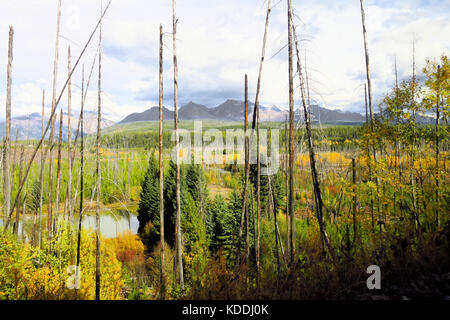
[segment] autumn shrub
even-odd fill
[[[62,227],[61,232],[57,238],[51,241],[50,252],[43,248],[49,248],[47,241],[42,243],[42,250],[36,247],[32,247],[28,244],[19,242],[6,232],[0,232],[0,299],[13,299],[26,300],[43,299],[47,300],[62,299],[83,299],[90,300],[95,298],[95,235],[82,229],[80,254],[81,286],[79,290],[68,289],[67,284],[72,274],[67,273],[68,266],[76,264],[76,246],[77,240],[76,233],[67,228]],[[123,284],[121,277],[121,263],[117,260],[114,248],[107,244],[101,246],[101,299],[108,300],[121,298],[120,294]]]

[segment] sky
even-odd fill
[[[254,102],[267,6],[267,0],[177,0],[177,47],[180,106],[191,101],[214,107],[229,99],[244,99],[244,75],[249,74],[249,99]],[[103,22],[102,65],[102,109],[108,119],[118,121],[132,112],[140,112],[158,104],[159,58],[159,24],[164,28],[164,105],[173,108],[173,79],[172,0],[113,0]],[[359,0],[292,0],[302,57],[307,63],[312,99],[326,108],[364,113],[364,98],[365,64]],[[394,60],[396,59],[400,79],[407,79],[412,73],[413,40],[418,73],[423,68],[427,57],[434,58],[450,51],[450,0],[365,0],[365,7],[375,107],[394,82]],[[0,121],[5,119],[6,75],[9,25],[14,27],[14,54],[12,77],[12,117],[41,111],[42,90],[45,90],[46,112],[49,113],[52,94],[53,61],[55,54],[57,0],[0,0]],[[260,102],[264,105],[275,105],[282,109],[288,109],[287,18],[286,0],[272,0],[265,60],[262,78]],[[102,4],[100,0],[62,0],[57,89],[58,96],[68,75],[67,60],[70,45],[72,66],[98,20]],[[74,73],[72,92],[72,109],[80,110],[81,67],[83,63],[87,81],[98,46],[98,34],[96,34]],[[94,65],[85,108],[92,111],[97,109],[97,65]],[[299,105],[298,78],[295,82],[295,104]],[[59,106],[66,110],[68,96],[64,95]]]

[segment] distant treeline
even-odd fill
[[[317,144],[328,144],[330,148],[337,151],[352,144],[356,144],[360,136],[361,126],[351,125],[343,126],[334,126],[314,127],[312,131],[313,139]],[[158,149],[159,133],[156,128],[156,131],[136,132],[122,132],[110,133],[103,135],[101,143],[103,147],[110,148],[121,148],[126,147],[135,148]],[[171,148],[175,145],[171,140],[172,131],[165,131],[163,135],[163,143],[165,147]],[[304,128],[299,128],[296,132],[296,140],[299,144],[304,138],[305,132]],[[286,140],[286,136],[284,128],[279,131],[280,141],[280,146],[285,146]],[[226,130],[231,128],[219,128],[223,135],[225,144],[225,136]],[[191,130],[191,141],[193,141],[193,133]]]

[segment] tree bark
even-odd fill
[[[244,128],[245,150],[244,175],[243,203],[241,213],[241,219],[239,233],[238,241],[236,251],[236,259],[237,263],[236,266],[240,265],[241,257],[241,240],[243,233],[244,222],[244,218],[246,218],[247,207],[248,197],[248,191],[249,173],[250,165],[248,157],[249,157],[247,132],[248,126],[248,78],[246,73],[244,80]],[[246,248],[246,257],[247,255],[247,246]],[[247,242],[247,236],[246,239]]]
[[[57,164],[56,183],[55,208],[55,215],[53,225],[53,232],[56,233],[56,228],[59,218],[59,209],[61,182],[61,154],[62,136],[63,116],[63,112],[61,108],[60,113],[59,134],[58,145]]]
[[[356,175],[355,160],[356,159],[352,158],[352,183],[353,183],[352,187],[353,191],[352,204],[353,225],[353,240],[354,244],[357,238],[357,216],[356,218],[357,210],[357,203],[356,190],[357,192],[356,183]]]
[[[19,199],[18,204],[16,210],[15,222],[14,226],[13,230],[14,229],[13,233],[18,237],[18,233],[20,218],[21,199],[22,200],[21,194],[18,194]],[[24,151],[24,146],[22,145],[21,147],[19,165],[19,180],[21,179],[23,167]],[[22,223],[22,227],[23,229],[23,225]]]
[[[245,167],[245,171],[244,176],[245,180],[244,185],[244,190],[248,189],[249,175],[249,171],[246,169],[249,169],[249,140],[247,135],[248,127],[248,77],[246,73],[245,76],[244,101],[244,135],[245,161],[244,160]],[[246,259],[245,263],[248,264],[249,260],[250,251],[249,240],[249,221],[248,198],[248,192],[244,192],[243,206],[243,210],[245,210],[246,222]]]
[[[4,215],[6,219],[5,230],[7,229],[10,220],[11,212],[11,183],[10,160],[10,147],[11,149],[10,140],[11,136],[10,132],[11,126],[11,94],[12,72],[13,48],[13,39],[14,31],[12,25],[9,29],[8,54],[7,73],[7,80],[6,103],[6,132],[5,141],[4,164],[3,168],[4,182],[4,195],[5,199],[4,204]]]
[[[67,202],[67,209],[69,220],[72,214],[72,201],[71,203],[72,195],[72,168],[71,145],[71,89],[71,78],[69,75],[68,87],[67,85],[68,93],[68,101],[67,110],[68,114],[67,121],[68,130],[67,135],[68,135],[67,140],[67,146],[68,168],[68,179],[66,200]],[[68,50],[68,73],[70,76],[71,66],[71,51],[69,45]]]
[[[82,67],[82,75],[81,98],[81,109],[80,116],[79,120],[81,129],[80,154],[80,192],[79,215],[78,229],[77,242],[77,246],[76,267],[77,265],[76,272],[78,272],[80,261],[81,235],[82,217],[83,212],[84,180],[83,181],[84,173],[84,127],[83,129],[84,121],[83,117],[84,111],[84,64]],[[78,277],[78,274],[75,275]]]
[[[363,31],[364,46],[365,52],[366,72],[367,82],[368,98],[368,102],[370,114],[370,121],[372,132],[373,130],[373,117],[372,96],[372,90],[371,81],[370,70],[369,51],[368,53],[367,35],[365,21],[365,14],[364,9],[363,0],[360,0],[361,12],[362,23]]]
[[[435,210],[435,218],[436,228],[440,226],[439,211],[439,158],[440,154],[439,145],[439,129],[440,107],[440,84],[437,90],[436,112],[435,133],[435,151],[436,173],[435,181],[436,185],[435,194],[436,201]],[[437,78],[440,82],[441,72],[440,67],[438,64],[437,71]]]
[[[42,150],[41,148],[41,157],[40,161],[41,165],[39,177],[40,193],[39,211],[38,228],[38,245],[40,249],[41,247],[42,233],[42,218],[43,196],[43,178],[45,162],[46,157],[46,153],[43,148]],[[43,90],[42,93],[42,104],[41,127],[41,135],[44,136],[44,128],[45,106],[45,90]]]
[[[101,185],[101,174],[100,151],[101,127],[101,73],[102,51],[102,18],[100,19],[99,40],[99,44],[98,55],[99,59],[98,80],[98,105],[97,126],[96,149],[96,171],[97,175],[96,184],[96,247],[96,287],[95,294],[96,300],[100,300],[100,283],[101,279],[100,268],[101,268],[100,263],[100,207]]]
[[[49,140],[49,146],[48,146],[50,154],[49,155],[49,176],[48,209],[47,232],[48,245],[50,246],[50,242],[52,237],[52,218],[53,210],[52,205],[53,199],[53,149],[54,145],[53,144],[55,125],[56,118],[54,114],[50,116],[51,128]],[[54,62],[53,77],[52,102],[52,110],[55,109],[56,111],[56,95],[57,77],[58,67],[59,45],[60,20],[61,14],[61,0],[58,0],[57,17],[56,33]]]
[[[295,227],[294,204],[294,157],[295,153],[294,148],[294,103],[293,80],[293,60],[292,56],[293,52],[292,39],[292,15],[291,0],[288,0],[288,62],[289,84],[289,157],[289,195],[288,199],[289,208],[288,208],[290,219],[290,260],[291,264],[294,263],[295,255]]]
[[[160,24],[160,37],[159,60],[159,170],[160,204],[160,242],[161,248],[160,257],[161,269],[160,282],[161,288],[160,295],[160,299],[164,300],[165,298],[166,285],[165,282],[165,264],[164,260],[165,250],[164,227],[164,189],[163,154],[163,28]]]
[[[179,152],[179,144],[178,121],[178,68],[177,64],[176,43],[176,26],[177,22],[176,15],[176,10],[175,0],[172,1],[173,18],[173,54],[174,76],[174,125],[176,141],[175,145],[176,157],[176,248],[176,252],[179,271],[179,276],[181,296],[184,297],[184,286],[183,263],[182,259],[181,218],[181,210],[180,187],[180,175]]]

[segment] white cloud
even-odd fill
[[[243,79],[245,72],[249,75],[250,99],[254,99],[267,1],[261,0],[245,1],[191,0],[177,2],[179,78],[180,101],[198,100],[211,106],[218,101],[243,96]],[[170,95],[173,85],[171,23],[171,1],[159,0],[114,0],[104,22],[103,93],[105,110],[115,119],[119,119],[131,112],[142,111],[157,103],[158,81],[159,23],[164,26],[164,69],[165,105],[172,106]],[[302,50],[307,50],[308,67],[313,98],[330,107],[362,111],[363,92],[362,85],[365,73],[359,0],[292,1],[297,15],[302,19],[297,21],[302,40]],[[436,57],[450,48],[447,38],[450,33],[449,1],[436,2],[413,0],[389,1],[366,1],[366,14],[372,69],[374,97],[379,98],[393,82],[393,62],[396,55],[400,78],[409,76],[411,69],[411,56],[412,40],[416,39],[416,54],[417,70],[423,69],[425,57]],[[13,115],[40,112],[41,90],[46,89],[48,102],[51,96],[57,0],[30,0],[25,7],[20,1],[0,0],[0,75],[6,76],[8,25],[15,27],[13,73]],[[286,107],[288,98],[287,65],[287,49],[282,50],[274,56],[287,42],[286,2],[273,1],[276,5],[271,12],[261,95],[262,104]],[[58,94],[67,76],[67,46],[71,44],[73,64],[97,20],[100,9],[100,1],[84,0],[63,0],[58,85]],[[95,37],[83,60],[86,78],[96,51],[97,37]],[[81,81],[81,64],[74,75],[74,105]],[[90,88],[94,105],[97,86],[97,67],[95,66]],[[5,82],[0,81],[0,103],[4,106]],[[68,101],[63,97],[61,107]]]

